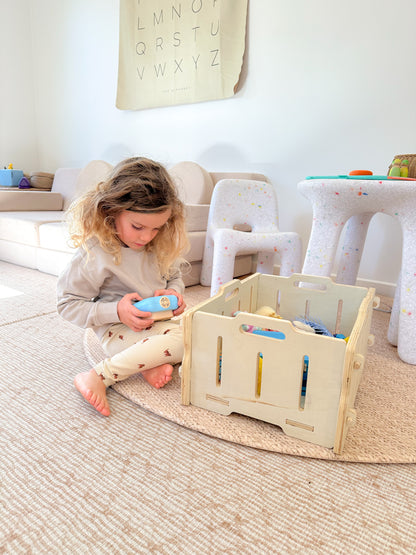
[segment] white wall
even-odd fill
[[[279,194],[282,230],[295,230],[301,233],[306,246],[311,224],[311,208],[309,202],[298,194],[296,184],[307,175],[348,173],[349,169],[366,168],[383,175],[395,154],[416,152],[416,112],[414,105],[416,78],[414,70],[416,5],[413,0],[290,0],[250,0],[249,7],[247,54],[243,85],[235,97],[226,100],[132,112],[115,109],[118,54],[118,0],[16,0],[12,3],[1,0],[2,30],[7,29],[7,41],[1,36],[3,70],[13,71],[13,95],[1,90],[1,165],[12,160],[27,171],[53,171],[60,166],[81,166],[92,159],[104,159],[112,163],[132,154],[148,155],[169,165],[181,160],[195,160],[210,170],[251,170],[266,173],[274,183]],[[370,282],[396,283],[400,263],[401,233],[396,220],[378,214],[371,224],[359,276]],[[29,92],[20,90],[23,74],[28,77]],[[4,9],[12,20],[10,28],[4,23]],[[27,125],[28,135],[22,142],[20,133]],[[12,40],[17,32],[21,41]]]
[[[0,66],[1,70],[0,87],[0,168],[7,167],[11,162],[16,169],[37,167],[39,158],[36,138],[35,115],[35,104],[33,96],[33,73],[29,0],[0,0]]]

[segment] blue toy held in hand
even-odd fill
[[[163,295],[161,296],[151,297],[135,302],[134,305],[135,307],[144,312],[151,312],[151,319],[155,320],[159,320],[170,319],[173,315],[173,311],[178,308],[178,298],[174,295]]]

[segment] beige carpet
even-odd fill
[[[416,366],[406,364],[398,358],[396,349],[388,343],[386,337],[389,313],[374,310],[372,330],[377,342],[368,351],[367,361],[356,399],[357,424],[349,431],[343,453],[336,456],[332,450],[287,436],[276,426],[237,414],[224,416],[192,406],[182,406],[180,402],[180,379],[176,373],[173,381],[161,390],[154,390],[139,375],[114,385],[115,390],[142,407],[179,424],[215,437],[252,447],[293,455],[332,460],[385,463],[403,463],[416,462],[416,413],[413,400],[416,389]],[[88,331],[84,338],[86,354],[92,365],[105,356],[93,333]],[[188,289],[185,296],[188,306],[193,306],[209,296],[209,287],[196,286]],[[381,309],[389,309],[392,299],[383,299]]]
[[[108,391],[112,414],[107,418],[102,417],[77,393],[72,384],[75,373],[89,368],[82,345],[83,332],[60,319],[54,311],[56,278],[31,270],[0,262],[0,286],[15,290],[16,296],[0,298],[0,511],[0,553],[7,555],[139,554],[172,555],[260,555],[276,553],[280,555],[389,554],[406,555],[416,553],[416,464],[355,464],[286,455],[218,439],[177,424],[141,407],[113,390]]]

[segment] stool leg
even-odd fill
[[[332,269],[338,243],[339,239],[346,217],[343,212],[332,212],[329,214],[323,210],[318,210],[314,206],[314,215],[311,233],[303,267],[302,273],[306,274],[322,276],[330,276]]]
[[[400,272],[396,286],[395,294],[390,318],[387,338],[390,343],[395,346],[399,345],[398,344],[399,324],[400,303],[401,281],[401,272]]]
[[[416,277],[415,273],[416,261],[416,230],[408,222],[402,222],[403,238],[403,246],[401,276],[400,295],[398,302],[396,304],[395,311],[399,313],[398,339],[397,343],[399,357],[405,362],[416,365],[416,343],[415,339],[416,331]]]
[[[338,283],[350,285],[355,285],[368,228],[369,224],[374,213],[365,213],[351,216],[346,225],[345,236],[341,251],[338,271],[336,281]]]

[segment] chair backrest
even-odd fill
[[[217,183],[214,189],[211,201],[208,224],[209,228],[243,229],[245,226],[249,226],[253,232],[278,232],[278,206],[277,197],[273,186],[270,182],[240,179],[223,179]]]

